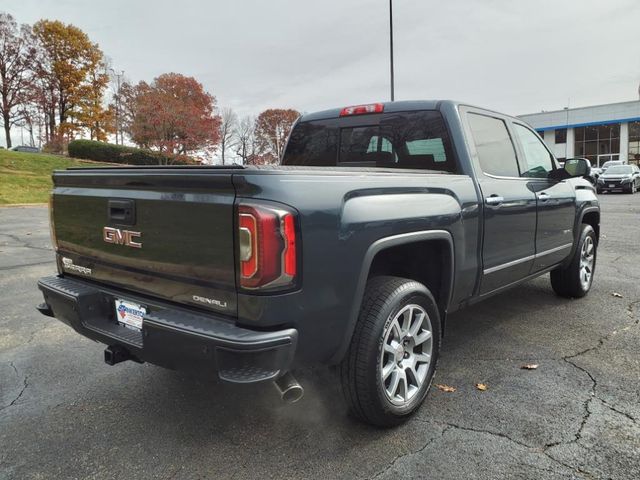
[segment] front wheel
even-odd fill
[[[597,239],[596,234],[592,226],[583,223],[578,243],[570,263],[564,267],[560,267],[554,270],[550,273],[552,287],[556,294],[563,297],[574,298],[580,298],[585,296],[589,291],[591,287],[596,264],[597,246]]]
[[[411,280],[395,277],[381,276],[372,278],[367,284],[360,313],[349,349],[339,369],[342,390],[351,414],[364,422],[381,427],[395,426],[403,422],[419,408],[427,394],[434,374],[440,346],[440,317],[436,303],[430,291],[422,284]]]

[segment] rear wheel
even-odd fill
[[[550,275],[552,287],[556,293],[560,296],[571,298],[579,298],[583,297],[587,294],[591,287],[596,264],[597,244],[597,240],[594,228],[587,224],[582,224],[582,228],[578,244],[571,261],[566,267],[560,267],[552,271]]]
[[[342,390],[352,415],[369,424],[384,427],[397,425],[403,422],[419,408],[427,394],[434,373],[440,345],[440,318],[435,300],[428,289],[418,282],[396,277],[382,276],[371,279],[367,285],[360,313],[350,347],[339,369]]]

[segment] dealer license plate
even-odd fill
[[[116,316],[118,323],[132,329],[141,330],[142,328],[143,317],[147,312],[145,307],[136,303],[120,299],[115,299]]]
[[[616,186],[613,184],[609,184],[609,188],[613,188]]]

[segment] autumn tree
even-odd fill
[[[19,121],[24,119],[22,105],[27,102],[26,93],[28,84],[32,80],[29,62],[34,53],[33,45],[31,41],[31,33],[29,27],[25,25],[19,26],[10,14],[0,13],[0,106],[2,123],[4,128],[7,148],[11,148],[11,127]]]
[[[100,77],[98,73],[103,61],[103,54],[97,44],[92,43],[86,34],[78,27],[58,21],[40,20],[32,28],[39,47],[35,60],[35,69],[41,89],[41,101],[46,112],[48,125],[47,133],[49,141],[57,134],[71,134],[77,126],[71,121],[86,100],[87,92],[91,92],[90,96],[101,97],[104,87],[101,80],[94,81]],[[89,119],[89,111],[86,102],[84,123],[94,123],[94,119]]]
[[[293,125],[300,115],[298,111],[291,109],[269,109],[264,111],[257,117],[255,125],[255,134],[258,145],[260,155],[264,156],[270,154],[275,159],[274,164],[281,158],[285,145],[287,139]]]
[[[231,108],[227,107],[227,108],[222,109],[220,117],[220,125],[219,129],[220,143],[222,166],[225,164],[225,151],[233,147],[233,143],[236,137],[236,129],[238,121],[237,116]]]
[[[89,132],[90,139],[94,140],[103,141],[107,141],[107,134],[115,132],[115,110],[104,105],[104,95],[109,83],[109,76],[107,73],[107,66],[102,62],[90,64],[85,81],[78,87],[77,98],[77,104],[72,115],[77,120],[78,126],[85,128]]]
[[[195,151],[214,147],[220,142],[220,118],[215,112],[215,97],[205,91],[202,85],[195,78],[173,73],[159,75],[150,85],[142,82],[128,91],[131,97],[126,107],[133,115],[128,129],[132,140],[141,146],[155,148],[162,152],[185,155]]]

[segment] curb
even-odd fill
[[[20,204],[0,204],[0,208],[20,208],[37,207],[41,207],[49,205],[46,203],[22,203]]]

